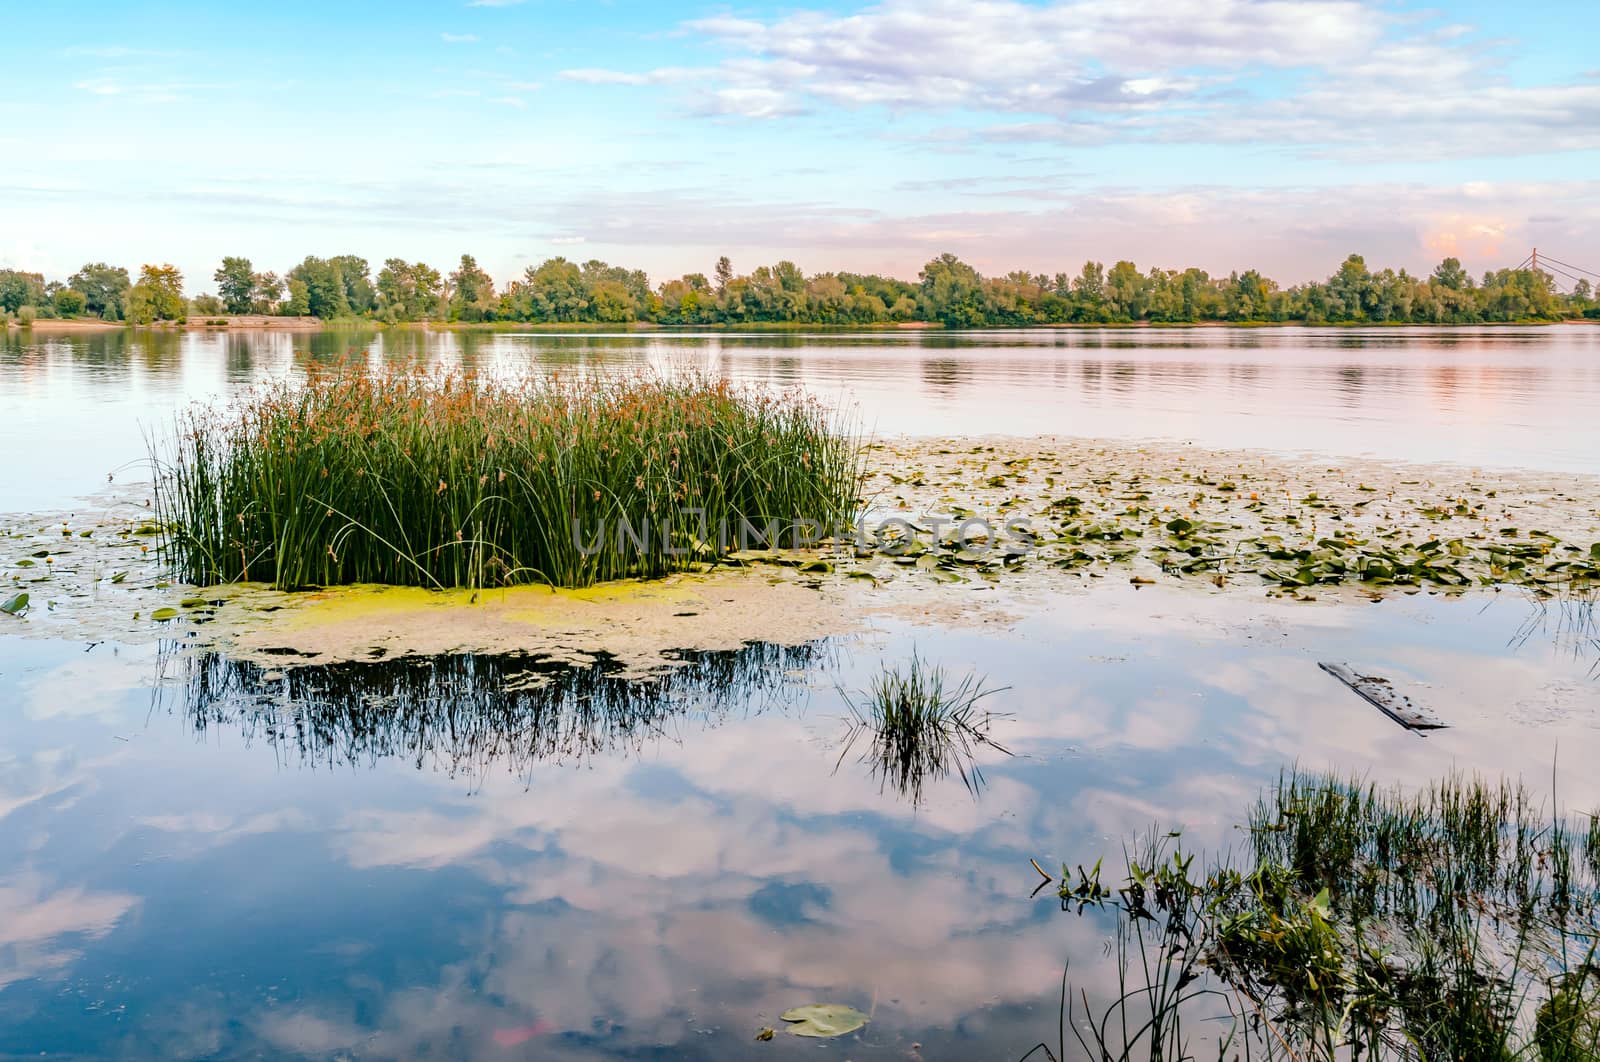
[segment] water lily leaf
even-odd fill
[[[838,1004],[812,1004],[791,1009],[780,1015],[782,1020],[793,1023],[788,1030],[791,1034],[813,1037],[835,1037],[857,1030],[868,1022],[868,1016],[851,1007]]]
[[[125,580],[128,574],[129,573],[125,570],[114,572],[110,578],[110,582],[114,584],[120,584]]]
[[[17,593],[0,604],[0,612],[12,615],[19,615],[28,608],[29,598],[28,593]]]
[[[177,609],[170,607],[163,607],[155,610],[151,613],[151,619],[160,622],[168,621],[177,617],[178,613]]]
[[[764,1027],[756,1034],[755,1039],[758,1041],[769,1041],[773,1039],[775,1034],[774,1030],[770,1027]]]

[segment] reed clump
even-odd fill
[[[152,443],[156,474],[155,506],[163,554],[177,577],[196,584],[267,580],[282,588],[371,583],[445,588],[541,583],[574,588],[627,577],[655,577],[690,568],[737,546],[740,533],[794,535],[799,526],[842,527],[854,517],[861,478],[858,443],[838,413],[802,396],[748,390],[703,377],[534,377],[496,381],[468,374],[340,370],[268,386],[225,408],[197,407],[181,415],[165,447]]]
[[[1100,885],[1100,864],[1074,881],[1064,867],[1057,887],[1064,909],[1119,908],[1119,981],[1107,1004],[1096,1009],[1080,989],[1084,1021],[1071,1025],[1085,1054],[1102,1062],[1199,1057],[1183,1031],[1184,1016],[1216,1018],[1219,1002],[1229,1012],[1213,1025],[1220,1056],[1324,1062],[1361,1059],[1419,1062],[1436,1059],[1600,1062],[1600,866],[1592,855],[1600,841],[1600,817],[1570,818],[1534,799],[1520,782],[1451,775],[1417,789],[1386,788],[1291,770],[1263,795],[1244,823],[1250,838],[1248,864],[1237,870],[1224,859],[1191,871],[1192,855],[1148,843],[1143,858],[1129,858],[1127,885],[1113,893]],[[1065,1024],[1054,1044],[1032,1049],[1060,1062],[1068,1057]],[[1064,983],[1062,1013],[1075,1013]]]
[[[884,787],[890,786],[914,802],[920,802],[924,783],[945,778],[953,768],[967,789],[976,795],[984,780],[976,758],[980,748],[987,747],[1009,756],[1009,752],[990,736],[990,726],[997,716],[979,705],[982,700],[1002,690],[986,688],[982,679],[970,674],[957,681],[942,668],[914,654],[904,667],[888,666],[876,674],[867,688],[855,695],[840,692],[852,718],[840,756],[840,762],[863,736],[871,739],[862,760],[870,765]]]

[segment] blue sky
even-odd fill
[[[445,267],[469,251],[502,282],[553,253],[638,265],[659,279],[709,268],[725,252],[740,270],[787,256],[809,271],[842,268],[913,275],[927,258],[949,249],[989,272],[1074,270],[1087,258],[1226,271],[1258,266],[1287,283],[1328,274],[1346,252],[1418,271],[1453,253],[1475,270],[1518,263],[1532,246],[1594,269],[1600,241],[1600,61],[1591,9],[1579,3],[1414,5],[1376,0],[976,0],[735,6],[511,0],[237,5],[58,2],[6,12],[6,72],[0,93],[0,263],[63,276],[87,260],[175,262],[199,292],[224,253],[282,272],[306,254],[417,258]]]

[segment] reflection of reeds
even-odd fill
[[[1591,661],[1591,674],[1600,675],[1600,614],[1595,607],[1600,598],[1600,590],[1587,586],[1572,586],[1554,594],[1544,591],[1529,593],[1530,608],[1529,613],[1511,639],[1511,644],[1519,649],[1535,639],[1547,641],[1559,652],[1569,655],[1576,661]]]
[[[984,782],[976,758],[979,748],[986,746],[1008,755],[1008,751],[989,736],[990,724],[997,716],[979,707],[979,701],[1001,690],[984,688],[982,679],[969,675],[954,683],[941,667],[928,664],[914,653],[905,668],[889,667],[876,674],[867,689],[854,696],[841,694],[851,714],[851,724],[840,757],[840,763],[863,735],[870,735],[870,746],[863,756],[886,787],[891,786],[914,801],[920,801],[924,782],[940,780],[955,770],[968,790],[975,794]]]
[[[538,582],[569,586],[683,570],[713,555],[744,528],[832,527],[852,517],[861,476],[857,447],[829,411],[807,399],[744,391],[711,379],[539,377],[500,383],[471,376],[349,371],[311,374],[303,383],[267,387],[236,408],[190,411],[156,461],[156,514],[164,553],[181,579],[201,584],[241,580],[271,581],[282,587],[368,583],[446,587]]]
[[[261,738],[307,765],[373,764],[392,757],[454,773],[479,771],[496,762],[523,773],[537,762],[572,760],[609,752],[634,750],[647,739],[664,736],[673,722],[697,717],[712,725],[737,707],[760,709],[794,690],[786,673],[816,664],[825,643],[784,646],[754,642],[736,651],[679,653],[674,666],[643,678],[625,676],[607,659],[583,667],[553,663],[522,655],[462,655],[275,669],[213,653],[185,658],[184,710],[198,731],[235,725],[248,740]]]

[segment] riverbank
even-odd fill
[[[670,324],[647,321],[617,322],[530,322],[516,321],[466,322],[422,321],[393,323],[361,318],[323,320],[315,317],[283,317],[268,315],[209,315],[190,318],[183,322],[159,322],[142,325],[88,318],[56,319],[39,318],[24,327],[13,320],[6,325],[10,331],[31,331],[36,334],[75,334],[128,330],[169,331],[382,332],[526,334],[699,334],[708,333],[743,334],[773,333],[820,334],[922,332],[960,333],[969,332],[1140,330],[1163,331],[1189,329],[1249,330],[1305,328],[1469,330],[1535,326],[1600,326],[1600,318],[1536,319],[1458,324],[1409,322],[1205,321],[1175,322],[1139,321],[1029,323],[1016,325],[986,325],[970,329],[948,327],[941,322],[917,321],[834,324],[783,321]]]

